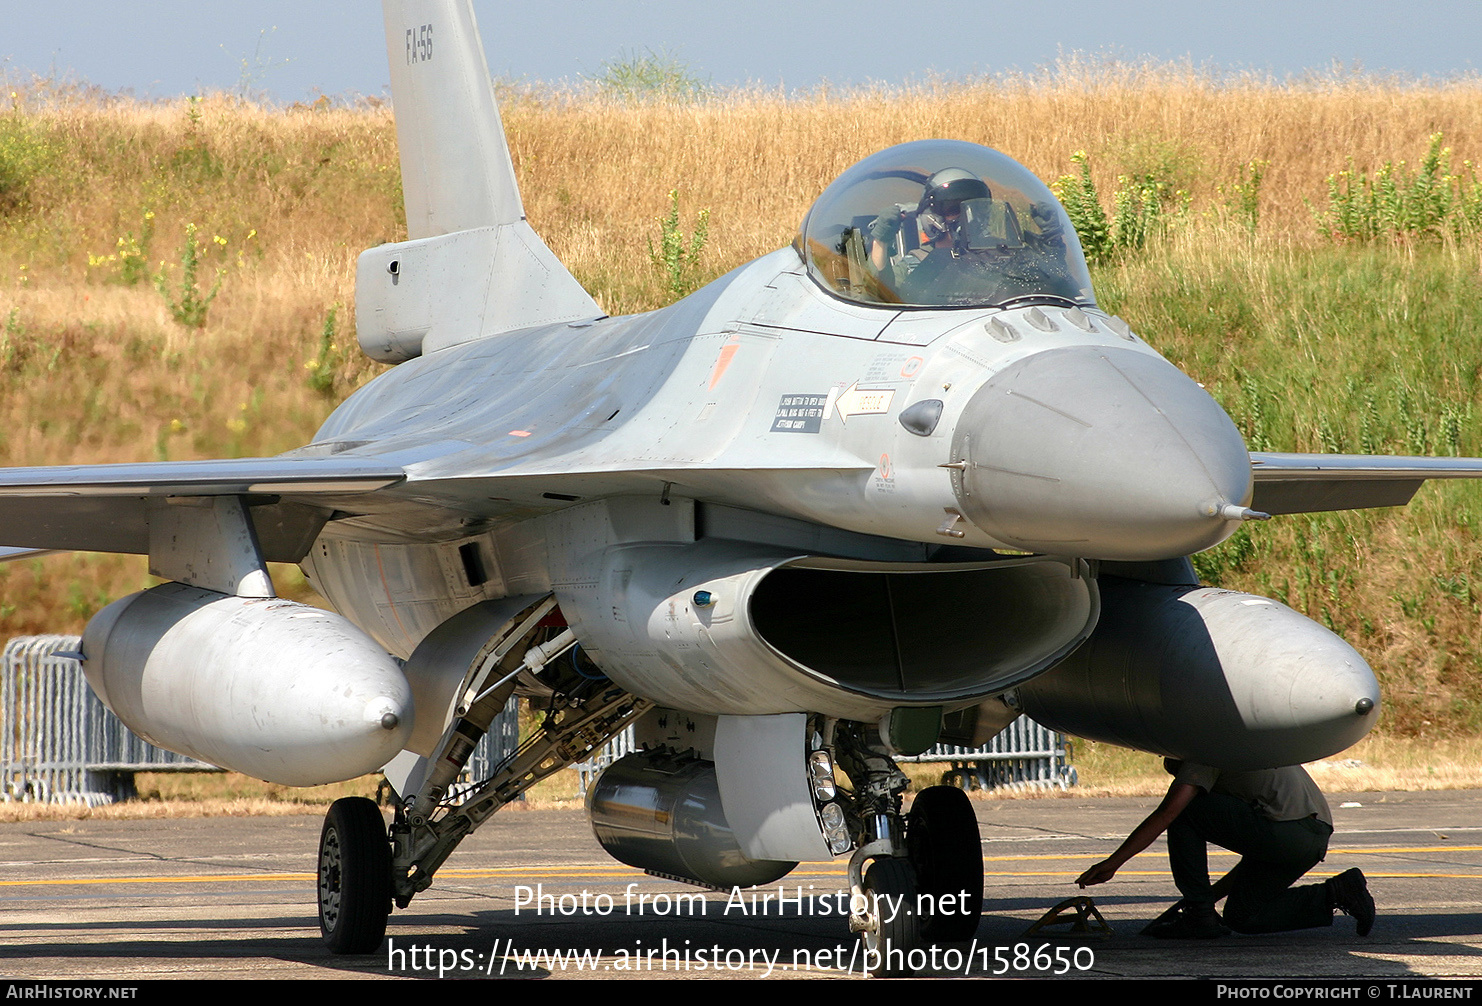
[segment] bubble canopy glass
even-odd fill
[[[902,144],[877,153],[848,169],[822,193],[805,217],[795,245],[813,279],[833,295],[858,303],[913,307],[1000,307],[1037,303],[1094,306],[1088,270],[1073,226],[1048,188],[1019,163],[989,148],[959,141],[929,140]]]

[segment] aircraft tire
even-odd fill
[[[902,858],[877,858],[870,863],[864,876],[863,889],[872,904],[881,906],[875,932],[862,932],[868,973],[873,977],[904,975],[915,973],[910,966],[911,952],[921,947],[919,922],[916,912],[916,883],[911,865]]]
[[[359,796],[337,799],[326,814],[318,855],[318,901],[321,932],[332,954],[372,953],[381,945],[391,907],[391,855],[385,823],[375,802]]]
[[[949,911],[924,913],[920,921],[922,937],[931,942],[951,942],[971,939],[977,931],[982,909],[984,882],[982,851],[979,827],[971,802],[965,792],[949,785],[926,788],[916,796],[907,820],[906,843],[918,894],[929,896],[930,906],[946,905]]]

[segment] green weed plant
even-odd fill
[[[1235,218],[1252,236],[1257,232],[1260,214],[1260,194],[1261,186],[1270,163],[1264,160],[1254,159],[1241,166],[1236,180],[1226,191],[1222,186],[1220,191],[1227,192],[1227,206]]]
[[[336,377],[342,356],[336,341],[336,322],[339,304],[330,307],[321,331],[319,350],[316,358],[306,362],[307,380],[309,387],[319,394],[329,397],[333,395]]]
[[[25,357],[26,330],[20,319],[19,308],[11,308],[7,316],[3,331],[0,331],[0,373],[8,373],[19,368]]]
[[[150,277],[148,266],[150,255],[149,249],[153,239],[155,215],[152,210],[146,210],[143,214],[141,226],[137,234],[132,230],[117,238],[114,252],[100,256],[88,255],[89,268],[111,268],[117,282],[126,286],[136,286],[140,281]]]
[[[1453,174],[1450,169],[1451,150],[1443,145],[1443,133],[1432,134],[1427,151],[1413,174],[1404,161],[1387,161],[1371,176],[1350,161],[1347,168],[1327,177],[1327,210],[1319,215],[1320,232],[1335,242],[1372,242],[1383,238],[1402,242],[1439,240],[1443,235],[1477,234],[1482,223],[1482,194],[1472,162],[1464,162],[1462,174]]]
[[[622,101],[658,101],[681,102],[697,100],[706,97],[712,88],[708,79],[703,77],[686,61],[669,51],[645,49],[641,52],[620,52],[617,59],[604,63],[600,73],[591,78],[605,97]]]
[[[172,292],[166,265],[162,262],[153,278],[154,284],[176,322],[191,328],[203,328],[206,324],[211,305],[220,291],[226,272],[226,268],[216,267],[213,281],[208,291],[203,292],[198,283],[198,275],[202,265],[203,251],[198,235],[198,227],[190,222],[186,227],[180,262],[181,275]],[[227,240],[217,235],[210,244],[219,250],[226,248]]]
[[[687,241],[681,228],[678,189],[672,189],[668,194],[670,205],[669,213],[659,219],[660,239],[656,247],[650,238],[648,249],[651,263],[663,275],[669,294],[676,299],[684,296],[695,288],[699,271],[699,261],[708,240],[709,208],[699,210],[695,227]]]
[[[56,157],[56,152],[46,130],[38,123],[14,110],[10,115],[0,117],[0,217],[11,214],[25,207],[30,201],[37,183],[50,169]]]
[[[1174,214],[1181,214],[1188,206],[1188,194],[1154,172],[1119,175],[1112,197],[1112,213],[1107,215],[1091,173],[1088,154],[1081,150],[1072,153],[1072,161],[1079,169],[1077,174],[1063,175],[1053,183],[1052,188],[1076,230],[1088,262],[1095,263],[1109,262],[1124,254],[1142,249],[1153,238],[1162,233]]]

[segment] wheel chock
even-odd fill
[[[1113,935],[1113,929],[1101,914],[1090,897],[1082,895],[1065,900],[1056,905],[1025,931],[1024,936],[1029,937],[1037,935],[1079,935],[1105,937]],[[1068,927],[1059,931],[1053,927]]]

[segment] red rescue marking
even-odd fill
[[[531,435],[530,431],[520,430],[509,431],[509,435],[519,437],[527,437]]]
[[[714,389],[722,377],[739,347],[739,337],[733,339],[722,347],[713,368],[709,381],[708,388]]]
[[[902,377],[911,378],[918,372],[924,361],[922,357],[917,356],[913,356],[906,361],[902,367],[900,373]]]

